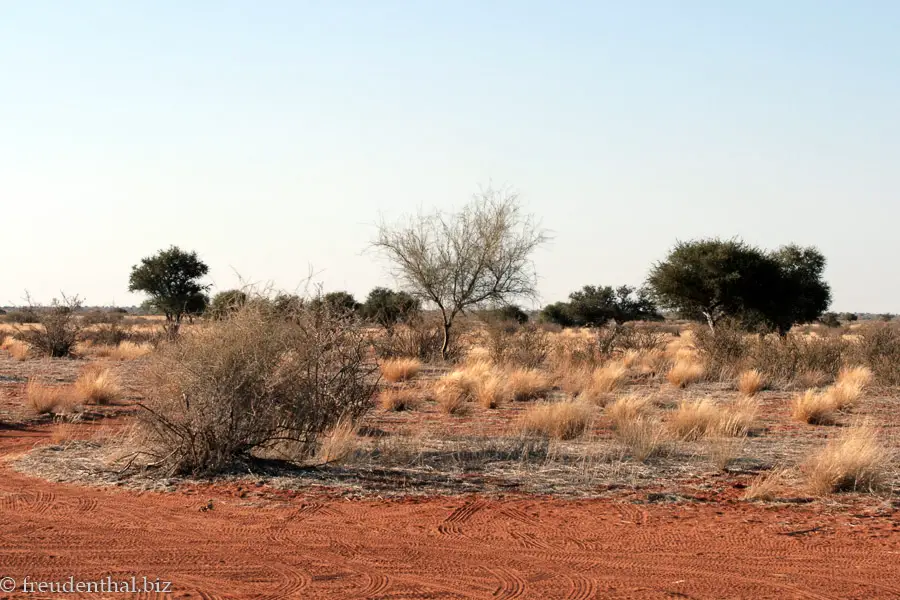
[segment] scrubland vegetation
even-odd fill
[[[374,245],[388,260],[406,291],[375,288],[362,303],[347,293],[269,294],[247,289],[222,291],[209,300],[202,278],[208,270],[195,254],[174,247],[142,260],[132,271],[130,289],[146,291],[162,318],[136,318],[116,312],[85,314],[76,297],[29,309],[29,315],[3,327],[0,349],[18,362],[54,357],[87,362],[71,385],[31,378],[23,394],[32,413],[57,417],[124,402],[127,395],[119,369],[133,361],[128,387],[137,390],[138,426],[117,455],[130,468],[152,473],[211,475],[259,460],[276,459],[321,470],[325,477],[360,477],[376,471],[448,486],[462,473],[480,472],[524,489],[589,492],[598,481],[611,485],[625,472],[649,485],[721,472],[747,480],[747,500],[773,500],[783,493],[897,492],[897,439],[883,433],[878,420],[892,419],[900,378],[900,325],[889,323],[863,323],[836,316],[814,323],[828,305],[831,290],[820,278],[825,260],[815,249],[787,246],[771,253],[739,243],[710,240],[678,244],[667,259],[653,266],[645,288],[588,285],[531,316],[512,302],[535,294],[535,276],[528,257],[547,237],[533,219],[521,213],[515,195],[487,190],[459,215],[435,214],[395,225],[380,224]],[[180,283],[167,288],[166,272]]]

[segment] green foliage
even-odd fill
[[[522,310],[519,306],[512,304],[488,311],[489,318],[502,321],[514,322],[520,324],[526,324],[529,320],[528,314]]]
[[[142,259],[140,264],[133,266],[129,282],[129,291],[139,291],[150,295],[149,304],[164,314],[169,325],[169,334],[177,334],[179,324],[185,314],[198,314],[201,304],[205,310],[205,291],[210,287],[202,284],[198,281],[208,273],[208,266],[199,259],[196,252],[186,252],[174,245],[168,249],[162,250],[153,256]]]
[[[368,295],[366,301],[362,304],[360,309],[361,315],[364,319],[375,322],[386,328],[390,328],[398,323],[407,322],[420,312],[420,304],[419,300],[407,292],[395,291],[381,287],[375,287]]]
[[[826,312],[819,318],[819,322],[828,327],[839,327],[841,324],[837,314],[832,312]]]
[[[706,321],[712,329],[723,318],[733,319],[746,329],[759,331],[774,330],[784,335],[793,324],[815,321],[830,304],[830,288],[822,279],[826,258],[816,249],[789,245],[772,252],[766,252],[737,240],[706,239],[678,243],[665,260],[653,266],[647,281],[656,299],[663,307],[677,311],[682,317]]]
[[[209,316],[214,319],[220,319],[237,310],[246,304],[248,297],[244,291],[237,289],[233,289],[217,293],[212,299],[209,305],[208,310]]]
[[[321,297],[317,297],[310,301],[312,310],[320,310],[324,309],[333,314],[350,314],[355,313],[360,309],[361,305],[357,302],[352,294],[344,291],[329,292]]]
[[[618,323],[639,320],[660,320],[661,318],[654,303],[645,289],[638,289],[625,285],[614,288],[610,286],[594,286],[588,285],[570,294],[568,303],[557,303],[547,306],[542,312],[542,319],[564,326],[600,327],[612,320]]]

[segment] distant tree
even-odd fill
[[[539,315],[539,320],[543,322],[553,323],[565,327],[571,327],[577,325],[571,310],[571,304],[564,302],[557,302],[543,307]]]
[[[199,295],[204,293],[209,287],[198,281],[208,273],[208,266],[199,259],[196,252],[186,252],[174,245],[149,257],[143,258],[140,263],[132,268],[129,283],[129,291],[139,291],[149,295],[149,305],[165,315],[167,333],[173,337],[178,333],[182,319],[187,314],[192,314],[200,304]]]
[[[344,291],[335,291],[319,296],[313,299],[311,303],[313,309],[327,308],[330,312],[348,314],[357,312],[361,306],[355,299],[353,295]]]
[[[188,318],[190,323],[193,323],[193,319],[202,315],[209,309],[210,297],[205,292],[198,292],[190,297],[185,308],[185,314]]]
[[[721,319],[728,317],[749,329],[773,329],[784,335],[794,324],[814,321],[826,310],[830,302],[830,287],[821,279],[826,261],[819,250],[790,245],[770,253],[736,240],[705,239],[691,242],[679,242],[665,260],[653,266],[647,281],[656,299],[663,307],[677,311],[683,317],[706,321],[712,330]]]
[[[858,315],[855,313],[846,312],[840,314],[839,317],[842,321],[853,322],[858,320]]]
[[[244,291],[237,289],[232,289],[217,293],[212,299],[209,304],[208,311],[209,316],[214,319],[222,319],[240,308],[246,304],[248,297]]]
[[[435,213],[416,217],[403,224],[393,225],[381,224],[373,244],[393,265],[394,273],[408,291],[423,301],[435,306],[442,316],[443,331],[442,356],[445,360],[448,355],[451,328],[458,315],[490,305],[508,304],[518,298],[536,296],[536,279],[530,256],[548,238],[530,216],[522,214],[517,194],[488,188],[475,195],[474,200],[456,214]]]
[[[288,316],[295,315],[306,306],[306,301],[300,295],[280,293],[275,296],[272,302],[273,307],[276,312],[283,316]]]
[[[827,312],[823,313],[819,319],[820,323],[821,323],[827,327],[839,327],[841,324],[840,320],[837,314],[833,312]]]
[[[504,321],[511,321],[520,324],[524,324],[528,322],[529,318],[528,314],[517,305],[511,304],[490,311],[492,317]]]
[[[888,322],[892,321],[895,315],[891,313],[884,313],[879,315],[879,319],[883,321]]]
[[[421,303],[419,299],[405,291],[395,291],[382,287],[377,287],[371,290],[361,308],[361,314],[364,319],[375,322],[389,330],[398,323],[405,322],[417,315],[420,310]]]

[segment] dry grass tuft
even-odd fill
[[[398,358],[394,359],[388,359],[383,361],[380,366],[381,372],[384,379],[389,382],[394,383],[411,379],[417,375],[421,368],[422,364],[418,359],[412,358]]]
[[[738,379],[738,390],[746,396],[754,396],[764,389],[765,385],[765,380],[763,375],[759,370],[751,369],[741,373]]]
[[[772,501],[777,497],[777,493],[783,488],[788,471],[787,469],[776,469],[755,478],[746,489],[742,497],[744,500],[757,501]]]
[[[821,494],[844,491],[876,491],[886,485],[890,454],[880,443],[874,429],[864,425],[858,425],[848,429],[818,452],[808,459],[804,466],[804,470],[810,490],[814,493]]]
[[[839,385],[846,385],[856,387],[862,391],[870,385],[874,377],[872,371],[868,367],[862,366],[855,366],[857,367],[844,368],[839,372],[836,383]]]
[[[694,440],[706,437],[740,437],[748,435],[755,425],[758,408],[757,401],[745,397],[727,405],[720,405],[708,398],[691,401],[682,401],[669,422],[669,427],[678,438],[685,440]]]
[[[608,393],[616,390],[620,388],[628,373],[628,369],[624,364],[616,363],[612,363],[595,370],[592,375],[591,388],[594,392],[603,393]]]
[[[358,443],[357,432],[358,428],[351,419],[343,418],[336,423],[333,427],[323,433],[318,449],[317,456],[323,463],[336,464],[344,461],[356,450]]]
[[[379,404],[383,410],[390,411],[396,411],[413,410],[418,406],[420,398],[413,389],[387,389],[382,391],[379,397]]]
[[[643,462],[654,456],[664,453],[668,439],[665,429],[659,420],[645,414],[619,424],[615,429],[616,436],[622,444],[628,448],[632,456],[638,461]]]
[[[38,414],[63,414],[72,410],[76,404],[73,391],[69,386],[51,386],[31,380],[26,385],[25,392],[28,405]]]
[[[8,336],[3,342],[0,348],[7,351],[15,360],[22,361],[26,360],[29,356],[31,352],[31,346],[25,342]]]
[[[620,429],[628,425],[630,422],[644,418],[649,415],[652,406],[650,396],[631,394],[617,399],[611,404],[606,407],[606,413],[612,421],[613,428]]]
[[[516,369],[506,373],[506,382],[505,386],[508,397],[514,401],[524,401],[536,399],[545,396],[552,388],[548,378],[544,373],[535,369]]]
[[[834,402],[832,398],[827,392],[823,393],[813,389],[809,389],[804,392],[796,395],[793,402],[791,417],[797,421],[817,425],[830,425],[835,423],[836,416]]]
[[[434,385],[433,394],[436,402],[441,411],[450,414],[459,414],[465,411],[465,404],[469,395],[465,380],[459,373],[451,373],[439,379]]]
[[[539,435],[564,440],[575,439],[589,429],[592,419],[592,411],[587,404],[571,401],[541,404],[532,407],[522,416],[520,424],[521,430],[527,434]]]
[[[797,375],[794,380],[801,388],[815,388],[822,387],[828,384],[830,378],[828,374],[821,370],[804,370]]]
[[[151,344],[147,343],[136,343],[128,341],[124,341],[117,345],[95,345],[91,347],[91,352],[95,355],[102,358],[108,358],[114,360],[133,360],[145,356],[151,352],[153,348]]]
[[[117,377],[108,369],[100,365],[93,364],[88,366],[74,383],[75,391],[84,403],[108,404],[118,400],[123,396],[123,391]]]
[[[474,398],[478,404],[484,408],[491,409],[497,408],[505,399],[507,395],[506,388],[501,379],[495,375],[490,375],[476,382],[472,391]]]
[[[704,375],[704,368],[701,363],[686,359],[678,359],[668,372],[666,376],[667,380],[673,385],[679,388],[685,388],[690,384],[699,381]]]

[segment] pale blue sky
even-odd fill
[[[361,297],[373,286],[391,282],[378,258],[363,253],[380,213],[390,218],[422,208],[459,206],[487,180],[515,186],[556,239],[536,256],[543,302],[557,301],[584,284],[637,284],[678,238],[736,235],[767,248],[791,242],[819,245],[828,258],[835,310],[900,311],[900,202],[900,2],[720,2],[331,1],[311,2],[64,1],[0,0],[0,304],[20,303],[26,289],[43,301],[62,291],[81,294],[89,304],[134,304],[141,298],[126,292],[129,268],[142,257],[171,244],[197,250],[211,267],[211,281],[224,290],[243,278],[293,289],[313,267],[327,290],[347,289]]]

